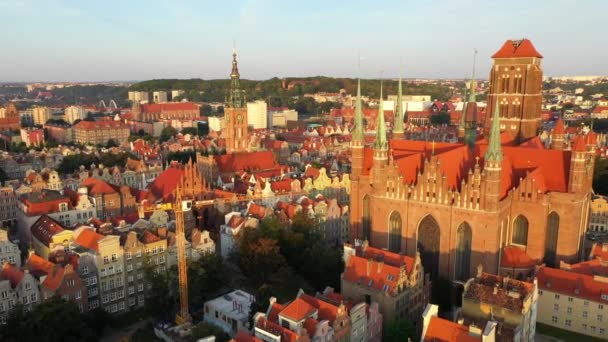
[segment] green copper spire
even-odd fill
[[[353,141],[362,142],[364,138],[363,116],[362,109],[361,93],[360,84],[360,79],[358,79],[357,88],[357,94],[355,104],[355,129],[353,133],[352,139]]]
[[[461,115],[460,119],[459,128],[461,129],[465,129],[465,124],[466,108],[467,104],[466,97],[467,99],[467,94],[466,79],[465,81],[464,92],[462,102],[463,100],[463,106]]]
[[[397,97],[396,112],[394,118],[394,127],[393,132],[403,133],[404,129],[404,120],[403,116],[404,112],[403,108],[402,87],[402,80],[401,75],[400,75],[398,83],[398,92]]]
[[[493,114],[491,127],[489,139],[488,144],[488,148],[485,155],[485,161],[493,161],[495,162],[502,161],[503,157],[502,151],[500,134],[499,101],[497,97],[495,99],[495,106]]]
[[[235,108],[241,108],[245,106],[245,101],[244,97],[243,92],[240,88],[240,75],[238,69],[236,49],[233,50],[232,70],[230,75],[231,81],[230,89],[227,102],[227,106]]]
[[[386,134],[386,126],[384,116],[383,102],[382,83],[381,79],[380,88],[380,95],[378,111],[376,133],[376,138],[374,144],[374,148],[383,150],[388,148],[388,144]]]

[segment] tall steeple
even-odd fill
[[[495,106],[492,120],[490,133],[488,143],[488,148],[485,154],[485,161],[500,162],[503,158],[501,143],[500,132],[499,104],[498,99],[495,102]]]
[[[398,84],[397,103],[395,107],[393,137],[398,139],[402,138],[404,130],[404,120],[403,116],[404,112],[403,104],[402,89],[402,78],[400,74]]]
[[[467,92],[466,79],[464,87],[462,100],[463,104],[459,125],[459,132],[458,130],[459,138],[463,140],[464,142],[465,130],[465,119],[466,115],[467,97]]]
[[[228,101],[227,100],[227,105],[234,108],[240,108],[244,107],[245,102],[242,90],[240,88],[240,75],[238,69],[237,56],[236,49],[233,49],[232,71],[230,75],[231,79],[231,83]]]
[[[464,143],[472,149],[475,145],[477,132],[477,110],[476,93],[475,70],[476,58],[477,50],[474,50],[474,54],[473,63],[472,73],[470,83],[470,90],[468,102],[465,109],[464,113],[465,119],[465,126]]]
[[[383,102],[382,80],[380,80],[380,95],[378,111],[377,120],[376,134],[376,138],[374,144],[374,148],[378,150],[385,150],[388,148],[388,144],[386,134],[386,127],[384,115]]]
[[[362,107],[361,93],[360,84],[360,79],[358,79],[357,88],[357,94],[355,104],[355,128],[353,133],[352,138],[353,143],[356,142],[363,144],[364,136],[363,118]]]

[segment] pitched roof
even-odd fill
[[[264,341],[254,336],[249,335],[246,331],[240,330],[239,330],[234,339],[235,342],[262,342]]]
[[[532,43],[529,39],[522,39],[520,40],[507,40],[503,45],[497,52],[492,55],[492,58],[513,58],[530,57],[543,58],[543,56],[537,51]]]
[[[33,236],[39,241],[48,246],[51,241],[53,236],[64,231],[64,227],[57,221],[46,215],[42,215],[31,227],[31,231]]]
[[[277,166],[274,155],[271,151],[260,151],[256,152],[247,152],[218,155],[213,156],[221,173],[244,171],[264,170],[275,168]]]
[[[116,190],[106,182],[100,179],[92,177],[87,177],[81,184],[81,186],[87,187],[90,195],[94,196],[99,195],[116,193]]]
[[[157,198],[167,199],[172,196],[172,194],[180,180],[183,174],[183,170],[179,168],[175,167],[170,167],[166,169],[157,177],[155,179],[148,187],[149,193],[153,195]]]
[[[503,248],[503,252],[501,262],[501,267],[518,268],[528,268],[533,267],[538,263],[534,259],[530,258],[524,249],[516,246],[507,246]]]
[[[19,284],[23,278],[24,274],[23,270],[7,262],[3,266],[0,272],[0,279],[9,280],[12,288],[15,289]]]
[[[255,323],[256,327],[262,330],[269,332],[274,335],[277,335],[281,337],[280,342],[296,342],[299,336],[294,332],[275,323],[266,319],[265,317],[261,317]]]
[[[98,251],[98,241],[104,237],[103,235],[97,233],[91,229],[83,229],[80,233],[75,240],[76,243],[81,246],[91,250]]]
[[[199,105],[195,103],[191,102],[165,102],[167,103],[149,104],[142,104],[142,112],[158,113],[170,111],[178,111],[195,110],[199,110]]]
[[[26,265],[30,272],[38,277],[45,275],[51,271],[55,264],[41,257],[36,254],[31,254],[28,258]]]
[[[334,321],[338,313],[338,306],[317,298],[311,296],[306,294],[303,294],[299,297],[318,310],[318,318],[321,320],[328,320],[331,325]]]
[[[161,239],[156,235],[146,230],[142,235],[140,241],[145,244],[148,244],[160,241]]]
[[[448,320],[433,316],[430,320],[426,333],[423,339],[424,342],[475,342],[482,341],[481,336],[470,335],[468,327],[452,322]]]
[[[358,256],[352,256],[348,259],[343,276],[344,280],[374,289],[378,291],[383,291],[391,293],[394,291],[398,281],[400,272],[400,268],[394,266]]]
[[[300,297],[285,306],[285,308],[278,314],[281,316],[285,316],[294,321],[300,321],[312,315],[316,311],[316,308]]]
[[[606,304],[608,300],[602,299],[602,295],[608,295],[608,282],[595,280],[593,275],[583,274],[571,271],[546,267],[541,267],[537,273],[538,285],[540,289],[546,290],[574,297],[582,298]]]

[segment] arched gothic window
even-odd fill
[[[514,220],[513,226],[512,243],[526,246],[528,239],[528,226],[529,224],[527,219],[524,216],[520,215]]]

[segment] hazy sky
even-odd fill
[[[386,78],[398,75],[402,59],[404,77],[444,77],[461,78],[470,74],[473,50],[478,49],[478,76],[487,78],[492,54],[509,38],[529,37],[544,57],[543,66],[546,75],[608,75],[605,16],[608,11],[608,0],[424,0],[420,1],[260,0],[233,1],[179,0],[0,0],[0,81],[33,81],[138,80],[157,78],[227,78],[229,74],[232,45],[235,38],[242,78],[263,79],[272,77],[324,75],[353,77],[357,75],[357,53],[364,57],[361,67],[361,77],[377,77],[382,69]]]

